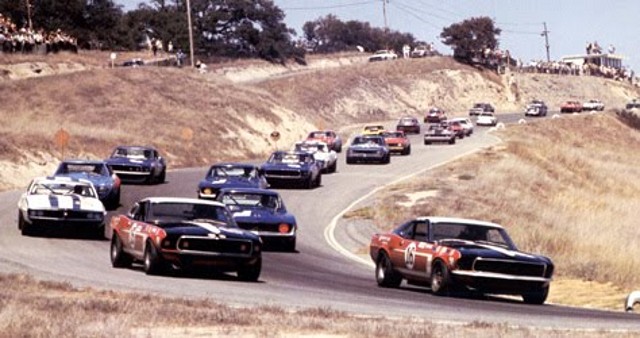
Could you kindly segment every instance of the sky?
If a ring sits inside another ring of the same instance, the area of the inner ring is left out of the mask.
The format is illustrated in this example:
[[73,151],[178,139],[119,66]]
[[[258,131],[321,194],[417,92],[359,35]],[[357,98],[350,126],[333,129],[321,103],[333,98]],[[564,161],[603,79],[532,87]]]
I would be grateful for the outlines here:
[[[386,10],[389,29],[413,34],[418,40],[432,42],[442,54],[452,54],[451,49],[441,43],[439,36],[443,28],[471,17],[487,16],[493,19],[502,32],[499,38],[500,48],[509,50],[512,56],[526,63],[533,59],[546,60],[545,39],[541,34],[544,29],[543,22],[547,25],[551,60],[558,60],[567,55],[584,54],[587,42],[596,42],[606,51],[611,44],[615,47],[616,53],[624,56],[623,65],[632,68],[637,74],[640,70],[640,27],[638,19],[640,15],[640,1],[636,0],[427,0],[387,0]],[[368,22],[373,26],[384,27],[383,0],[273,0],[284,12],[287,26],[296,30],[301,36],[303,23],[332,14],[344,21],[353,20]],[[114,0],[118,4],[122,4],[125,10],[135,9],[140,0]]]

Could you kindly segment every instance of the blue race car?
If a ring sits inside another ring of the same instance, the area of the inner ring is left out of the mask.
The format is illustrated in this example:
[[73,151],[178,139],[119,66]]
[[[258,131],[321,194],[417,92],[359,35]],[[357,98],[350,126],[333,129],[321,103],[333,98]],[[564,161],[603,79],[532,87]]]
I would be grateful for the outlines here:
[[241,163],[219,163],[211,166],[203,180],[199,182],[198,189],[198,197],[202,199],[216,199],[219,189],[232,187],[243,188],[257,188],[266,189],[269,185],[267,181],[257,166],[253,164]]
[[260,236],[265,245],[274,244],[287,251],[295,251],[296,243],[297,224],[294,216],[287,212],[286,208],[280,196],[277,192],[271,190],[251,188],[225,188],[220,190],[217,200],[225,204],[231,212],[236,223],[240,228],[250,231]]
[[113,171],[123,182],[140,183],[164,183],[166,176],[166,172],[167,166],[163,157],[159,155],[158,151],[152,147],[130,146],[117,146],[106,162]]
[[358,162],[374,162],[386,164],[390,163],[390,151],[382,136],[374,135],[359,135],[354,138],[347,150],[346,159],[346,164],[352,164]]
[[260,170],[263,172],[268,182],[272,186],[280,185],[287,187],[294,185],[300,185],[308,189],[320,186],[321,182],[321,176],[322,164],[315,160],[313,154],[300,152],[275,151],[266,162],[262,165]]
[[60,177],[68,177],[76,179],[85,179],[91,182],[94,186],[98,193],[99,198],[103,203],[107,209],[114,209],[118,207],[120,203],[120,190],[121,180],[111,170],[104,161],[96,160],[86,160],[78,159],[76,160],[66,160],[60,163],[53,176]]

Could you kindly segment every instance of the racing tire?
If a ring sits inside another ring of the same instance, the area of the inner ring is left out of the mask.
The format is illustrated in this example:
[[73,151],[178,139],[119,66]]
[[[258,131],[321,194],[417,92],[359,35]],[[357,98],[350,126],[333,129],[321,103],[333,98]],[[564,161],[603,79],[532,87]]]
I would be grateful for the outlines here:
[[321,186],[322,180],[322,175],[320,172],[317,176],[316,180],[314,182],[314,187],[316,187],[316,188]]
[[456,142],[456,141],[455,137],[451,139],[447,142],[450,144],[455,144]]
[[460,139],[464,139],[465,135],[466,134],[462,133],[457,137]]
[[246,265],[237,270],[237,276],[239,280],[244,281],[250,282],[254,282],[258,281],[261,271],[261,261],[262,263],[261,256],[255,263],[250,265]]
[[375,271],[376,279],[378,286],[388,288],[395,288],[399,287],[402,281],[402,276],[392,269],[393,267],[389,258],[386,253],[381,253],[378,257],[376,263],[376,267]]
[[166,168],[163,168],[163,169],[156,182],[157,184],[161,184],[165,183],[166,179]]
[[353,164],[354,162],[355,161],[351,160],[348,156],[346,159],[346,164]]
[[387,154],[386,157],[383,158],[382,163],[385,164],[389,164],[391,160],[391,155],[389,154]]
[[132,262],[132,257],[128,254],[124,252],[123,247],[122,241],[120,240],[118,235],[114,232],[112,236],[110,253],[110,257],[112,265],[112,267],[117,268],[126,268],[131,266]]
[[424,145],[429,145],[433,143],[429,141],[424,141]]
[[105,224],[102,224],[94,231],[93,236],[96,240],[102,240],[106,238],[105,233]]
[[328,168],[328,172],[331,173],[335,173],[337,170],[337,160]]
[[411,146],[408,147],[403,151],[402,155],[410,155],[411,153]]
[[21,232],[22,237],[23,236],[29,236],[34,234],[35,232],[35,227],[31,224],[26,221],[23,216],[21,212],[19,212],[18,217],[18,228]]
[[304,182],[305,189],[313,189],[315,181],[311,176]]
[[336,153],[341,153],[342,151],[342,146],[341,144],[335,149]]
[[295,252],[296,250],[296,238],[294,238],[289,241],[285,243],[283,249],[288,252]]
[[439,262],[433,265],[430,281],[431,290],[434,295],[441,296],[447,296],[450,294],[451,284],[451,278],[449,270],[447,266],[443,262]]
[[549,291],[549,287],[547,286],[537,290],[522,294],[523,301],[528,304],[541,305],[546,301]]
[[120,204],[121,191],[119,188],[117,194],[113,197],[109,199],[105,206],[107,208],[111,210],[114,210],[118,208]]
[[143,263],[144,270],[147,275],[160,275],[164,270],[164,264],[156,249],[150,241],[146,242]]

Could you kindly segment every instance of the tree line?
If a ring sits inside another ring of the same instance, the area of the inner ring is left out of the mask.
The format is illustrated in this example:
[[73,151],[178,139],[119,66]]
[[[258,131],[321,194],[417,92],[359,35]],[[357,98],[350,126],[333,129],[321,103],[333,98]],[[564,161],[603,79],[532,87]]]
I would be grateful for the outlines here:
[[[283,62],[290,58],[303,58],[306,52],[327,53],[361,49],[371,52],[380,49],[400,50],[406,44],[414,46],[425,43],[416,39],[413,35],[371,26],[368,22],[342,21],[332,14],[304,23],[300,37],[284,23],[285,13],[270,0],[190,0],[194,39],[194,52],[201,57],[257,57],[276,62]],[[126,12],[112,0],[0,0],[0,13],[11,18],[19,27],[28,27],[30,19],[34,29],[43,29],[50,31],[61,29],[76,38],[80,49],[137,50],[143,48],[148,38],[158,39],[166,43],[171,41],[175,50],[189,51],[186,0],[151,0],[135,9]],[[497,47],[497,36],[500,32],[489,18],[474,18],[443,29],[441,36],[445,44],[452,46],[456,55],[465,55],[467,50]]]

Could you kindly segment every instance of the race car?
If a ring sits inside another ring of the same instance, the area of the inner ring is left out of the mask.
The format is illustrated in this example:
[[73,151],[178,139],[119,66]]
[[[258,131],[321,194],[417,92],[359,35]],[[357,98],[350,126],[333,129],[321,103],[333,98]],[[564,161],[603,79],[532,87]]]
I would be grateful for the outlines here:
[[314,158],[317,162],[321,164],[322,172],[325,173],[332,173],[336,172],[337,168],[337,153],[333,150],[330,149],[326,143],[319,141],[299,141],[294,146],[294,151],[299,152],[304,152],[312,154]]
[[362,135],[381,135],[385,130],[384,126],[382,125],[365,125],[362,131]]
[[294,215],[288,213],[283,201],[278,193],[271,190],[248,188],[226,188],[220,190],[217,200],[225,204],[232,214],[237,225],[244,230],[250,231],[260,236],[265,246],[272,245],[287,251],[295,251],[296,246],[297,228],[297,223]]
[[110,249],[111,264],[115,268],[130,267],[134,261],[141,262],[145,273],[151,275],[161,274],[174,270],[184,270],[200,268],[225,272],[229,271],[236,272],[239,279],[246,281],[257,281],[261,271],[262,242],[257,235],[239,228],[225,205],[219,202],[196,199],[167,197],[154,197],[140,200],[133,205],[128,214],[115,216],[111,220],[110,224],[113,231]]
[[313,131],[309,133],[306,140],[311,141],[319,141],[327,143],[328,147],[338,153],[342,152],[342,145],[343,143],[341,138],[335,131],[329,130],[322,130],[320,131]]
[[453,118],[448,121],[451,123],[459,123],[463,130],[464,137],[465,136],[470,136],[472,135],[474,130],[474,126],[470,119],[468,118],[463,117],[459,117],[457,118]]
[[409,139],[404,132],[400,131],[385,131],[382,135],[386,144],[389,149],[390,153],[399,153],[402,155],[409,155],[411,152],[411,143]]
[[544,101],[538,100],[532,100],[530,103],[525,106],[525,111],[524,109],[525,116],[534,116],[541,117],[546,116],[548,111],[548,107],[545,103]]
[[286,187],[301,186],[310,189],[321,186],[322,172],[321,174],[322,165],[315,160],[313,155],[308,153],[302,152],[275,151],[260,168],[270,186],[282,186]]
[[257,165],[246,163],[219,163],[211,166],[207,172],[204,179],[199,182],[198,187],[198,198],[205,199],[216,199],[219,190],[223,188],[239,187],[246,188],[258,188],[265,189],[269,187],[269,184]]
[[402,131],[406,134],[412,133],[419,134],[420,134],[421,130],[421,127],[419,122],[417,118],[410,116],[401,117],[397,124],[396,129],[398,131]]
[[483,112],[495,112],[495,109],[491,104],[487,103],[475,103],[472,108],[469,109],[469,116],[476,116]]
[[390,151],[385,142],[383,137],[378,135],[360,135],[355,137],[348,148],[346,156],[346,164],[352,164],[358,162],[375,162],[385,164],[390,163]]
[[76,179],[86,179],[90,181],[97,190],[100,201],[102,201],[107,209],[114,209],[118,207],[120,203],[121,180],[104,161],[94,160],[87,160],[78,159],[74,160],[66,160],[60,163],[53,176],[64,177],[68,177]]
[[560,112],[563,113],[569,113],[580,112],[584,109],[581,103],[577,101],[574,100],[570,100],[563,103],[560,108]]
[[603,102],[597,99],[590,99],[582,104],[582,110],[588,111],[592,111],[594,110],[599,111],[603,111],[605,107]]
[[441,109],[436,107],[432,107],[425,115],[424,120],[425,123],[440,123],[446,120],[447,120],[447,116],[444,110]]
[[90,181],[82,179],[76,179],[61,177],[40,177],[32,180],[27,189],[21,196],[18,202],[18,228],[24,236],[34,234],[41,230],[65,230],[70,227],[75,231],[88,231],[103,239],[106,213],[103,203],[98,199],[98,194]]
[[436,295],[446,295],[471,291],[481,293],[520,295],[527,304],[542,304],[546,301],[555,266],[549,258],[519,251],[503,227],[497,224],[475,220],[440,217],[418,217],[398,226],[389,233],[374,234],[370,243],[370,256],[376,265],[375,276],[378,285],[382,287],[399,287],[404,278],[409,284],[430,286],[432,293]]
[[105,160],[107,164],[113,171],[123,182],[140,183],[165,183],[167,166],[163,157],[159,155],[158,151],[154,148],[150,147],[132,146],[117,146],[114,150],[109,158]]
[[456,133],[451,130],[447,124],[431,124],[428,128],[424,135],[424,144],[429,145],[435,142],[445,142],[449,144],[455,144],[456,140]]
[[478,115],[478,116],[476,120],[476,125],[481,126],[496,126],[497,124],[497,119],[492,112],[483,112]]

